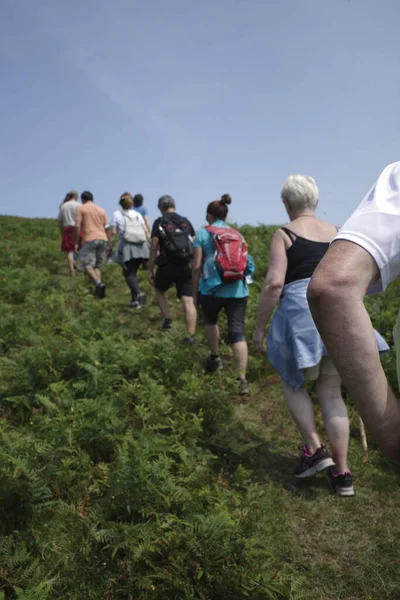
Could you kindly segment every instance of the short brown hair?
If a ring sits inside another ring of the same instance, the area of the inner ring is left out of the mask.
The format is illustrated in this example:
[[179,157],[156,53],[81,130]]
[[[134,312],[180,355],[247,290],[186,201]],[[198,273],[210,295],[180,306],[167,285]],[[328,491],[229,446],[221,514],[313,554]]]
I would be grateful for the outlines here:
[[133,199],[131,194],[127,192],[126,192],[121,195],[119,203],[122,208],[126,210],[132,207],[133,205]]

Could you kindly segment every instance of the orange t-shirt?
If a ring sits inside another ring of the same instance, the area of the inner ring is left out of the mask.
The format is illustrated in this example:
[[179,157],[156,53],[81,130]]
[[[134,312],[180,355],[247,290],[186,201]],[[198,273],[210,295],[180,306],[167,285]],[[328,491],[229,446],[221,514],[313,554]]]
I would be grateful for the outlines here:
[[106,211],[90,201],[84,204],[79,206],[77,213],[76,226],[81,229],[83,236],[83,243],[95,240],[108,240],[105,228],[108,222]]

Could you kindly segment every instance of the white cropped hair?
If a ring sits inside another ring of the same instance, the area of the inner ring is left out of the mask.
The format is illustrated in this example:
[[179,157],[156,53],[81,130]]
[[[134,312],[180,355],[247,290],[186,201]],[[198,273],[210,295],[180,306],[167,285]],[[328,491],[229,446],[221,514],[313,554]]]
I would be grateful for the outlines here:
[[292,211],[295,212],[306,209],[314,211],[318,203],[319,195],[319,191],[314,179],[310,176],[296,174],[288,177],[281,190],[281,199],[287,201]]

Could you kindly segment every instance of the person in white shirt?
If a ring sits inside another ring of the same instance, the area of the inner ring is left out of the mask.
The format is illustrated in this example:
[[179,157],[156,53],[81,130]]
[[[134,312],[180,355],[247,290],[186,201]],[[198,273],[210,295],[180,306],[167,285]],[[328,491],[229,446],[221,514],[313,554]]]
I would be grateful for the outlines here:
[[67,260],[71,276],[75,275],[75,262],[74,258],[75,244],[74,229],[79,205],[78,198],[78,192],[74,190],[67,193],[62,204],[60,205],[59,212],[57,219],[60,227],[62,237],[61,246],[61,251],[67,253]]
[[[313,317],[331,358],[371,434],[387,457],[400,465],[400,405],[389,385],[380,361],[371,322],[363,302],[365,294],[383,290],[400,275],[400,161],[386,167],[354,213],[343,226],[313,275],[308,290],[308,300]],[[398,364],[400,351],[400,312],[395,335]]]
[[108,231],[108,235],[111,245],[118,233],[120,240],[114,255],[114,260],[122,266],[125,279],[128,286],[131,292],[131,301],[130,306],[136,308],[141,308],[145,301],[145,296],[141,291],[138,280],[137,273],[138,269],[149,256],[149,248],[150,236],[142,215],[133,209],[133,199],[131,193],[123,193],[119,202],[121,209],[114,212],[111,225]]

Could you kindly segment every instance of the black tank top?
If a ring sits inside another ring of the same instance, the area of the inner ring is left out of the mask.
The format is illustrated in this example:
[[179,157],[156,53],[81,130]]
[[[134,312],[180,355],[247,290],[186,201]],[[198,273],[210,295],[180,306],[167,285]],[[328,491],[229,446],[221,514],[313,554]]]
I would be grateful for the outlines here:
[[329,248],[329,242],[317,242],[299,236],[289,229],[282,227],[282,229],[292,241],[292,245],[287,250],[287,257],[288,263],[285,281],[285,285],[302,279],[306,279],[311,277],[319,263]]

